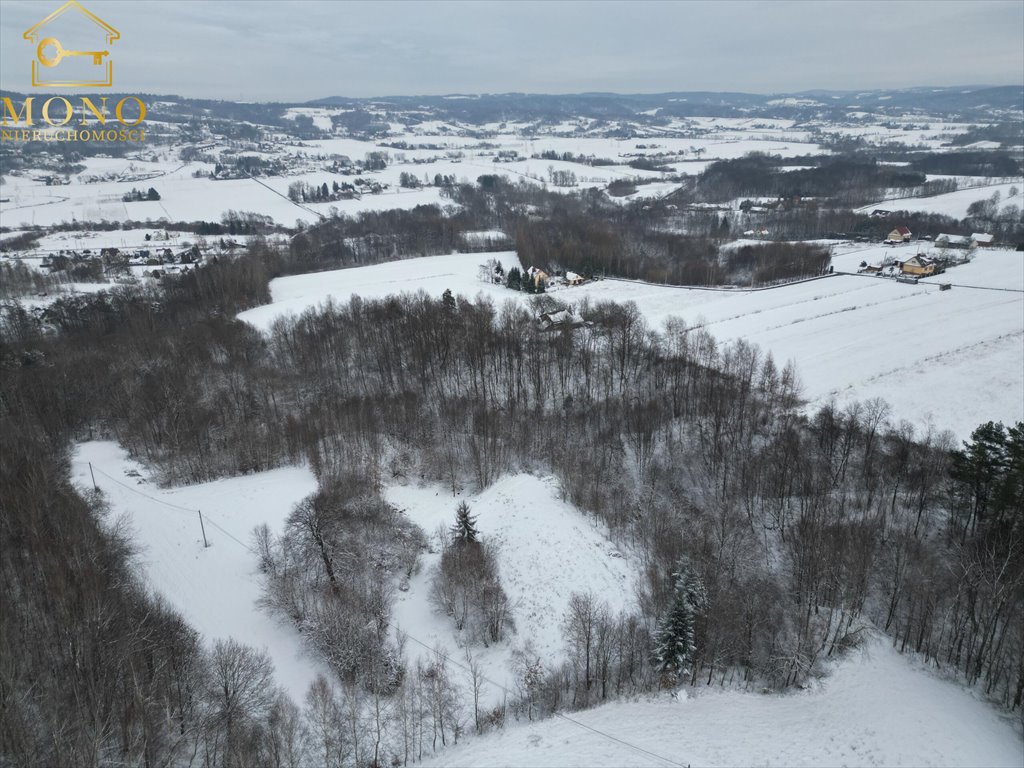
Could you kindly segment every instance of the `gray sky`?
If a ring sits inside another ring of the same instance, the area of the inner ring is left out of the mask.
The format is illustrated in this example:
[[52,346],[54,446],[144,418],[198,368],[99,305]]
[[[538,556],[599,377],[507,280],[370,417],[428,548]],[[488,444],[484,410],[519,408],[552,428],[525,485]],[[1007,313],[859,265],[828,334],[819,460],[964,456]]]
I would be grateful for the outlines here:
[[[821,88],[847,90],[892,87],[982,84],[1001,85],[1024,83],[1024,0],[811,1],[623,2],[340,2],[176,0],[82,0],[84,5],[122,32],[111,48],[115,90],[229,99],[299,101],[334,95],[357,96],[501,92],[566,93],[588,91],[643,92],[718,90],[773,93]],[[35,51],[21,33],[61,5],[62,0],[0,0],[0,86],[19,91],[31,91],[29,67]]]

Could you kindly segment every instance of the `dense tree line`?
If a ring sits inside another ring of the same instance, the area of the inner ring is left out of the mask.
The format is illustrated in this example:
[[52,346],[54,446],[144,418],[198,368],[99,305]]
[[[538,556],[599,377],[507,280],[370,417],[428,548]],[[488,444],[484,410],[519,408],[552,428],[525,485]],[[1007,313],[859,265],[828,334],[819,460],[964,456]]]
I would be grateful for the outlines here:
[[953,151],[941,153],[930,153],[912,159],[909,164],[911,168],[926,173],[971,176],[983,176],[1002,177],[1019,176],[1022,172],[1022,162],[1006,152],[980,151]]
[[59,289],[68,279],[65,275],[57,274],[47,274],[34,269],[19,261],[0,263],[0,299],[12,299]]
[[819,156],[814,167],[786,171],[781,169],[778,161],[766,155],[751,153],[742,158],[715,162],[701,173],[698,180],[698,192],[702,199],[713,202],[730,200],[741,196],[754,196],[784,198],[801,197],[825,198],[849,207],[861,205],[883,197],[886,190],[892,188],[912,188],[922,186],[927,181],[923,172],[878,164],[874,159],[858,154],[831,156]]

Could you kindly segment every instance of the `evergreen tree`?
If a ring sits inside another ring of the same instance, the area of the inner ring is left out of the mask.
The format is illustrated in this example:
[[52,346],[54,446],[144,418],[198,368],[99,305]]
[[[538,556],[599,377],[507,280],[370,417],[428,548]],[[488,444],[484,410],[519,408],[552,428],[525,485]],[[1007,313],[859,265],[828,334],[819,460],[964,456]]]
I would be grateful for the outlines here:
[[456,521],[451,530],[452,535],[455,543],[478,543],[479,533],[476,527],[476,518],[470,514],[470,509],[465,501],[462,501],[457,508],[456,513]]
[[506,281],[506,287],[512,290],[520,291],[522,279],[521,273],[518,267],[513,267],[508,270]]
[[703,600],[703,591],[699,581],[691,572],[686,562],[681,560],[674,575],[674,595],[670,610],[660,624],[655,638],[654,665],[670,686],[689,674],[696,650],[696,623]]
[[456,313],[457,307],[457,303],[455,298],[450,289],[446,289],[442,296],[442,304],[446,315],[452,316]]
[[989,537],[996,546],[1005,545],[1015,535],[1024,534],[1024,433],[1024,423],[1017,423],[1008,430],[1003,424],[990,421],[974,430],[969,441],[964,441],[963,450],[953,451],[950,475],[954,483],[954,496],[957,502],[953,519],[958,523],[961,541],[976,534]]
[[526,271],[521,278],[521,290],[532,295],[535,291],[535,284],[534,277]]

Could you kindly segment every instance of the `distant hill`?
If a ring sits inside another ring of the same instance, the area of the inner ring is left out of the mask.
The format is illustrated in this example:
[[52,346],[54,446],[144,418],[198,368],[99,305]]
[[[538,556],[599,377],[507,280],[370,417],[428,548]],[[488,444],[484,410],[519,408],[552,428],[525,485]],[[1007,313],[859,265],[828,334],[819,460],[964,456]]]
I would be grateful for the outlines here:
[[896,115],[918,114],[976,120],[998,117],[1024,110],[1024,86],[969,86],[965,87],[890,89],[859,91],[814,90],[796,93],[766,94],[697,91],[654,94],[618,94],[601,92],[559,95],[516,93],[492,94],[460,94],[425,96],[392,96],[362,99],[330,97],[309,102],[305,106],[357,108],[388,105],[398,110],[419,109],[428,110],[438,116],[470,122],[485,122],[507,120],[549,119],[564,116],[602,119],[636,117],[641,113],[658,110],[657,116],[760,116],[793,119],[835,117],[837,112],[857,110]]

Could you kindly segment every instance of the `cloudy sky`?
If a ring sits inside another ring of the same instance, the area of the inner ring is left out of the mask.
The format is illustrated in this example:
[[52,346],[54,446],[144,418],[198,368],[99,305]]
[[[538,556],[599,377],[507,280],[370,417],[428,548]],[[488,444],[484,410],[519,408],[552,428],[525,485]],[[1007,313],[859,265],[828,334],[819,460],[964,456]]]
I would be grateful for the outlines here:
[[[176,0],[81,0],[86,7],[118,29],[123,37],[111,46],[116,91],[264,101],[299,101],[333,95],[358,96],[504,92],[566,93],[588,91],[641,92],[716,90],[773,93],[806,90],[985,84],[1000,85],[1024,83],[1024,0],[933,0],[869,2],[863,0],[631,2],[340,2]],[[29,64],[35,52],[21,33],[59,6],[62,0],[0,0],[0,87],[30,91]]]

